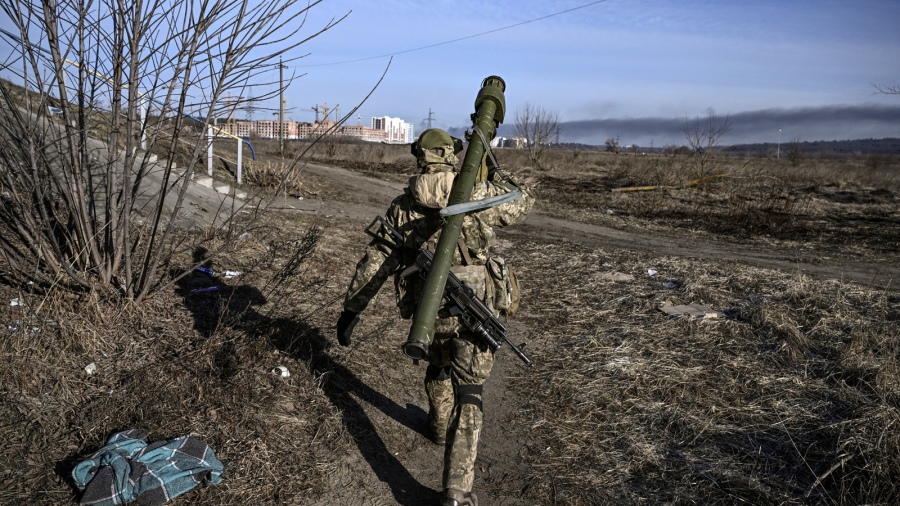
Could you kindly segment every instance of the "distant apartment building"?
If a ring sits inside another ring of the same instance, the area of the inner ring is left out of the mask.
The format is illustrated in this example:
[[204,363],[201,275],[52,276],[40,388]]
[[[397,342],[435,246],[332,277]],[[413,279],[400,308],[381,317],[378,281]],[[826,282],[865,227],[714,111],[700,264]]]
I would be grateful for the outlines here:
[[527,139],[519,137],[514,137],[510,138],[506,137],[496,137],[491,140],[490,144],[492,147],[509,148],[523,148],[527,146]]
[[[415,136],[415,126],[397,118],[381,117],[372,119],[372,126],[356,125],[343,125],[335,127],[335,122],[327,120],[313,123],[305,122],[286,121],[282,123],[284,139],[303,139],[325,134],[337,136],[350,137],[370,142],[401,143],[412,143]],[[257,137],[265,139],[279,139],[279,122],[275,120],[260,120],[258,121],[235,121],[219,124],[217,128],[228,134],[244,138]]]
[[404,143],[412,143],[415,138],[415,125],[405,122],[399,118],[386,117],[372,117],[372,129],[384,132],[384,142],[401,144]]

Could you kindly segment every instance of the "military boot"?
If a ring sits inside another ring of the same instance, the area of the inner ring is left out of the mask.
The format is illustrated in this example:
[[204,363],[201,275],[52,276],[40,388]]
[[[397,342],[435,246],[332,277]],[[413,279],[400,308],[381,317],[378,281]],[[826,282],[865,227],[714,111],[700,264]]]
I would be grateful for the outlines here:
[[454,489],[446,489],[443,497],[440,506],[478,506],[477,496],[472,492],[464,492]]

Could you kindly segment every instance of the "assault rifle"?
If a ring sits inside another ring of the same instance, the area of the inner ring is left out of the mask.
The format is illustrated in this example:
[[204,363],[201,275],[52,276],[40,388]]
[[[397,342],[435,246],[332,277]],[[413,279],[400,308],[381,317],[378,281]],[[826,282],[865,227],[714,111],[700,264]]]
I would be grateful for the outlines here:
[[[506,328],[493,314],[490,308],[485,305],[468,285],[450,272],[445,286],[444,297],[451,316],[457,316],[469,330],[482,338],[494,352],[506,343],[526,365],[532,365],[531,359],[525,355],[521,348],[525,347],[527,343],[517,346],[510,342],[506,335]],[[365,230],[372,237],[387,243],[389,247],[400,249],[405,239],[400,232],[388,224],[379,214]],[[432,266],[433,253],[423,248],[416,257],[414,264],[406,270],[416,270],[424,280]],[[388,233],[392,240],[387,240],[384,231]]]

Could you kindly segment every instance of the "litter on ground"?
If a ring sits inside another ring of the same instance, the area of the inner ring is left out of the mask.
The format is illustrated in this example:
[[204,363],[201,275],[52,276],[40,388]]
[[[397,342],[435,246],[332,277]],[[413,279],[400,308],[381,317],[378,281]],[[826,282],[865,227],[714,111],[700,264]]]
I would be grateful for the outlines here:
[[726,315],[722,312],[718,311],[699,304],[682,305],[665,304],[659,307],[660,310],[672,316],[688,316],[698,318],[721,318]]

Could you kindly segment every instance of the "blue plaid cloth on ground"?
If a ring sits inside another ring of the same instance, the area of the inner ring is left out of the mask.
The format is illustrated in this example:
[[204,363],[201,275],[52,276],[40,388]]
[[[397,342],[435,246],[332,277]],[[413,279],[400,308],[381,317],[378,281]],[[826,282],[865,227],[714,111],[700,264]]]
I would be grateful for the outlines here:
[[121,505],[136,500],[139,504],[153,506],[159,505],[192,489],[200,483],[210,485],[220,483],[224,466],[205,443],[192,436],[186,436],[166,441],[146,443],[147,432],[142,430],[128,430],[112,435],[105,446],[88,459],[77,464],[73,470],[72,475],[78,489],[83,492],[80,504],[103,506]]

